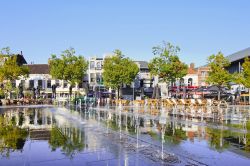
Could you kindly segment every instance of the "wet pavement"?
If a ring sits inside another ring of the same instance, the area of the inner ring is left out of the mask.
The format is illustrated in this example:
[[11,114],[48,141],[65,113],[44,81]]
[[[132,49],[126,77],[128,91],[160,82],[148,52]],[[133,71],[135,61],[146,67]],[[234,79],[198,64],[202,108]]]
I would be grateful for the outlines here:
[[127,165],[125,166],[142,165],[250,165],[250,107],[211,108],[199,107],[191,108],[185,107],[156,109],[141,107],[103,107],[89,108],[73,107],[69,108],[46,106],[36,107],[0,107],[0,165],[6,166],[11,165],[29,165],[27,166],[58,165],[62,166],[71,165]]

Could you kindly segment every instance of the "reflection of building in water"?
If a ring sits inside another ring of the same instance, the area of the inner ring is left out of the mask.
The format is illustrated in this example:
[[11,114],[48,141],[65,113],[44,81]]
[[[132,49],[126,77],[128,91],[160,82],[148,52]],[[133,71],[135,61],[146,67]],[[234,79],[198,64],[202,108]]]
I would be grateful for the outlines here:
[[5,120],[14,122],[15,125],[22,129],[29,129],[29,133],[31,141],[32,140],[49,140],[50,136],[50,131],[52,127],[52,113],[49,111],[43,110],[39,108],[16,108],[14,109],[8,109],[10,110],[4,112],[4,116]]
[[[195,139],[194,138],[197,134],[199,128],[198,126],[191,123],[184,123],[186,124],[181,124],[182,128],[182,130],[186,132],[186,136],[191,140]],[[194,119],[193,122],[198,122],[198,120],[196,119]]]
[[[26,139],[28,136],[31,140],[48,141],[49,146],[53,151],[59,148],[64,152],[66,156],[72,157],[77,152],[81,151],[84,147],[88,147],[83,145],[84,141],[84,134],[79,127],[75,126],[74,123],[68,124],[70,123],[60,123],[60,126],[58,126],[55,118],[51,111],[44,108],[11,108],[4,111],[0,117],[0,124],[5,125],[10,125],[7,127],[11,130],[9,132],[0,135],[0,152],[2,146],[3,148],[4,152],[6,148],[12,151],[18,150],[22,150],[25,142],[30,141]],[[10,138],[10,135],[18,139],[4,139],[6,138]],[[5,123],[1,123],[2,121]],[[67,122],[67,120],[64,121]]]
[[[46,109],[42,108],[16,108],[14,109],[10,109],[4,112],[3,115],[6,121],[13,122],[17,126],[21,128],[28,129],[31,131],[31,138],[35,138],[36,139],[38,135],[44,135],[46,139],[45,139],[46,141],[49,137],[49,132],[52,128],[55,123],[57,124],[57,127],[61,129],[62,134],[71,138],[73,134],[77,133],[79,136],[82,133],[76,130],[76,126],[72,126],[72,123],[66,119],[65,118],[64,116],[57,115],[53,115],[52,112]],[[78,115],[79,113],[78,112],[74,112],[74,114]],[[39,138],[42,139],[42,137]]]
[[51,136],[51,134],[50,130],[46,129],[32,129],[34,130],[30,130],[30,136],[29,136],[31,140],[49,140]]
[[23,128],[29,128],[30,130],[35,129],[48,129],[52,128],[52,114],[50,111],[42,110],[38,108],[33,109],[27,108],[18,108],[16,109],[11,109],[7,111],[4,112],[4,116],[6,120],[13,121],[14,119],[16,126]]

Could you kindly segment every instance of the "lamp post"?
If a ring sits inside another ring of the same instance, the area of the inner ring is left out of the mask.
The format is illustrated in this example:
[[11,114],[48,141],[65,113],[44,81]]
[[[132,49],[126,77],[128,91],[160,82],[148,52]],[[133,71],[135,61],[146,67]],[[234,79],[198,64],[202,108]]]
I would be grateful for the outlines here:
[[134,104],[134,90],[135,84],[134,79],[132,83],[133,93],[132,100]]

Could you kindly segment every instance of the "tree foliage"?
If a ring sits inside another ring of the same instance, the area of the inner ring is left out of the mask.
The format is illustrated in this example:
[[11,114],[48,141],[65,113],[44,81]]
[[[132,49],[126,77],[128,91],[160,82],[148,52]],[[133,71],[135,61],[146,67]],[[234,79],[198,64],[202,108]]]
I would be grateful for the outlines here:
[[1,49],[0,54],[3,55],[10,55],[11,54],[10,51],[10,47],[5,47]]
[[123,56],[121,51],[119,50],[115,50],[113,56],[105,58],[104,63],[103,69],[104,69],[103,75],[104,85],[108,87],[110,87],[114,89],[119,89],[119,86],[120,88],[122,84],[130,84],[138,73],[139,71],[139,69],[137,65],[130,59]]
[[[247,59],[246,57],[242,66],[243,67],[243,71],[239,73],[235,73],[233,76],[234,80],[235,83],[244,85],[245,87],[249,89],[249,96],[250,94],[250,59],[248,56]],[[250,103],[250,97],[249,99],[249,105]]]
[[216,85],[219,89],[218,96],[219,101],[220,99],[220,91],[221,87],[226,86],[228,87],[230,82],[231,82],[233,78],[232,76],[226,69],[230,64],[230,63],[224,56],[221,52],[217,52],[219,53],[215,55],[214,54],[208,57],[208,66],[210,67],[210,71],[208,72],[207,83],[211,84],[212,85]]
[[10,49],[9,47],[4,47],[6,48],[2,48],[0,52],[0,82],[4,81],[4,80],[8,81],[12,81],[17,79],[21,76],[27,77],[29,73],[29,70],[27,66],[20,65],[18,62],[17,55],[13,54],[11,54]]
[[[6,48],[1,49],[0,54],[0,85],[1,83],[0,92],[1,96],[4,94],[6,94],[5,98],[6,96],[7,98],[7,92],[9,92],[10,93],[13,89],[11,82],[16,80],[20,78],[18,77],[27,77],[29,73],[29,69],[27,66],[19,64],[18,60],[17,55],[13,54],[10,53],[10,48],[8,47],[4,47]],[[3,82],[5,84],[2,84]]]
[[242,77],[241,82],[245,87],[250,88],[250,58],[248,57],[246,58],[245,59],[245,60],[242,66],[243,68]]
[[230,63],[224,56],[220,51],[217,55],[213,55],[209,56],[208,61],[208,66],[210,67],[210,71],[207,73],[209,74],[206,81],[210,84],[215,85],[219,87],[225,86],[229,86],[229,84],[232,80],[232,76],[226,69],[230,64]]
[[70,48],[64,51],[63,51],[60,58],[58,58],[55,54],[51,55],[51,59],[49,61],[50,73],[53,78],[58,79],[65,80],[69,82],[70,82],[71,85],[77,83],[81,82],[83,78],[86,73],[88,67],[88,63],[83,56],[80,55],[76,56],[75,54],[75,50],[74,48]]
[[6,55],[0,55],[0,61],[5,63],[1,64],[3,65],[0,65],[0,80],[1,82],[5,80],[12,81],[17,79],[21,76],[23,76],[27,77],[29,73],[29,68],[26,66],[21,65],[23,66],[18,65],[17,58],[17,56],[15,55],[10,55],[12,56]]
[[167,83],[176,81],[176,79],[181,78],[187,74],[187,72],[188,66],[179,59],[178,54],[180,52],[180,48],[177,46],[172,45],[171,43],[166,43],[164,41],[162,46],[159,46],[153,47],[153,54],[157,56],[151,60],[149,64],[149,68],[151,75],[158,76],[159,76],[160,81],[166,82]]

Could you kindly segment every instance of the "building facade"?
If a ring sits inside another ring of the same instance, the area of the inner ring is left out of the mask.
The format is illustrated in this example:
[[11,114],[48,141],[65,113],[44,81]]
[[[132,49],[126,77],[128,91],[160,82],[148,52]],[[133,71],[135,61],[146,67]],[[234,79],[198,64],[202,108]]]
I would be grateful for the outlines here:
[[240,73],[242,70],[242,64],[244,63],[244,59],[247,57],[250,57],[250,47],[248,48],[247,48],[243,50],[239,51],[228,56],[225,57],[229,60],[230,64],[228,68],[227,66],[227,70],[231,73],[236,73],[234,72]]
[[154,83],[154,87],[158,83],[161,89],[161,97],[163,98],[167,98],[172,96],[181,95],[197,88],[198,88],[199,84],[198,73],[197,69],[195,67],[194,63],[191,63],[188,68],[187,75],[186,75],[182,78],[176,80],[176,81],[169,84],[159,82],[157,76]]
[[[228,56],[225,57],[229,60],[230,64],[227,68],[227,69],[229,72],[230,73],[241,73],[243,69],[242,66],[243,63],[245,58],[250,57],[250,47],[245,49],[232,54]],[[234,94],[238,93],[239,94],[245,92],[249,92],[249,89],[245,88],[243,85],[239,85],[235,83],[231,83],[231,93]]]
[[137,75],[136,79],[135,86],[139,88],[140,86],[146,88],[151,87],[152,85],[152,80],[149,70],[148,66],[148,62],[144,61],[134,61],[137,65],[139,69],[138,75]]
[[206,81],[207,78],[210,70],[210,66],[209,68],[206,64],[205,66],[201,66],[197,68],[196,68],[198,76],[198,85],[199,87],[203,86],[201,87],[205,86],[209,86],[209,85]]
[[90,58],[89,59],[89,65],[87,73],[88,81],[89,85],[89,89],[94,91],[98,89],[99,90],[102,86],[102,88],[104,87],[103,84],[103,80],[102,76],[103,70],[104,58],[92,57]]
[[[18,80],[16,80],[16,84],[17,88],[21,83],[24,89],[24,93],[31,93],[33,89],[35,89],[39,88],[41,96],[47,98],[51,98],[52,96],[52,85],[56,85],[56,88],[57,98],[61,98],[59,97],[65,98],[69,96],[69,89],[70,85],[67,81],[63,80],[52,79],[51,75],[49,73],[49,65],[47,64],[29,64],[27,65],[30,71],[28,78],[22,78]],[[85,93],[84,79],[83,82],[72,87],[72,94],[74,95],[78,94],[85,95],[86,91]]]

